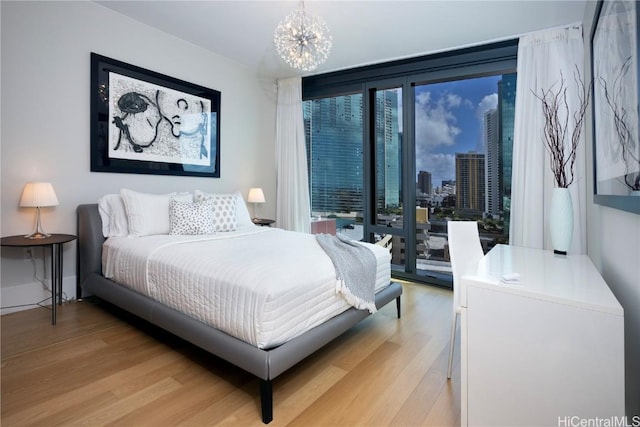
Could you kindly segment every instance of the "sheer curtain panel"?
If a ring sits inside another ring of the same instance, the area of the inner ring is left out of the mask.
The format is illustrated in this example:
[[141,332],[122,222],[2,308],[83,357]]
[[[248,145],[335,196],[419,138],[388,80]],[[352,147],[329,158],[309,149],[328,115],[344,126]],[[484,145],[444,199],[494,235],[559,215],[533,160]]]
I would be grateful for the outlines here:
[[[568,28],[552,29],[529,34],[520,38],[518,50],[517,81],[514,128],[510,244],[527,247],[552,249],[549,231],[549,214],[552,194],[555,184],[543,138],[544,119],[541,102],[534,94],[540,94],[540,90],[558,89],[563,75],[569,110],[571,114],[579,108],[578,94],[580,90],[574,78],[577,69],[584,80],[584,47],[581,25]],[[584,133],[583,129],[574,167],[575,181],[569,186],[574,212],[574,229],[570,252],[586,254],[586,162]],[[572,118],[569,116],[568,135],[573,129]]]
[[277,103],[276,146],[277,187],[276,218],[278,227],[291,231],[310,232],[310,205],[304,124],[302,102],[302,82],[300,77],[278,80]]

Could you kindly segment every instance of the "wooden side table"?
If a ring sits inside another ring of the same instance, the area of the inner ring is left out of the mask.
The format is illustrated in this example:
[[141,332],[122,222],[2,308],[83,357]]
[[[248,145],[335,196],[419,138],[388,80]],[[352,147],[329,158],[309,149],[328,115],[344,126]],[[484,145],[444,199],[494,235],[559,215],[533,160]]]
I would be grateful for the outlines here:
[[40,239],[33,239],[27,238],[21,235],[4,237],[1,239],[0,246],[13,247],[30,247],[49,246],[51,249],[51,276],[52,284],[51,288],[52,294],[52,324],[56,325],[56,296],[58,300],[58,305],[62,305],[62,283],[63,265],[62,248],[63,244],[75,240],[77,236],[66,234],[52,234],[48,237]]

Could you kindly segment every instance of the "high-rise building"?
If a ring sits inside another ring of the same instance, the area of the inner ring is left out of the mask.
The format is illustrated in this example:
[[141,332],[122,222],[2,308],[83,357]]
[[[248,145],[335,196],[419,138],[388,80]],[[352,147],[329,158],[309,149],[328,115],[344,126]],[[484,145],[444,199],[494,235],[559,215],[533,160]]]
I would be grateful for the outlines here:
[[[364,165],[363,154],[363,107],[361,94],[355,94],[307,101],[303,103],[312,212],[329,213],[363,212]],[[378,208],[398,207],[400,203],[400,165],[401,159],[398,111],[398,94],[394,91],[378,91],[376,98],[376,115],[375,119],[376,139],[376,173],[377,186],[376,199]]]
[[418,184],[417,186],[420,192],[428,195],[432,194],[432,174],[427,171],[420,171],[418,175]]
[[381,209],[400,206],[400,184],[400,140],[398,110],[398,93],[394,90],[381,90],[376,92],[375,130],[376,134],[376,177],[377,181],[376,202],[376,208]]
[[313,212],[329,213],[334,212],[363,212],[363,145],[362,96],[358,94],[307,101],[303,102],[311,201]]
[[501,167],[499,185],[499,190],[502,195],[502,200],[500,209],[503,213],[504,221],[504,229],[509,230],[510,214],[511,186],[512,170],[513,144],[515,105],[517,74],[512,74],[502,75],[502,79],[498,84],[498,106],[499,120],[501,124],[500,129],[500,163]]
[[484,211],[485,203],[485,158],[484,154],[476,153],[456,153],[455,161],[456,169],[456,208],[464,210],[470,210],[480,212]]
[[485,183],[486,187],[485,208],[485,212],[492,217],[496,217],[500,214],[501,197],[499,185],[500,177],[500,148],[499,133],[500,125],[498,109],[492,109],[484,113],[485,162]]

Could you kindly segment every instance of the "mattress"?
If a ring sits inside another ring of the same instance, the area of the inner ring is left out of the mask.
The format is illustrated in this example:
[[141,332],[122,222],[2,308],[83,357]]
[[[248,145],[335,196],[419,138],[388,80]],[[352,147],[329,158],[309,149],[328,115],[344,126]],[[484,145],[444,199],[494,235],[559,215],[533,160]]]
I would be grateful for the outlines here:
[[[235,231],[203,236],[158,235],[139,237],[110,237],[104,242],[102,263],[104,276],[263,350],[278,346],[350,308],[350,306],[336,290],[336,274],[332,262],[319,245],[313,235],[263,227],[251,227]],[[377,259],[375,292],[390,284],[390,256],[388,250],[378,245],[361,243],[371,249]]]

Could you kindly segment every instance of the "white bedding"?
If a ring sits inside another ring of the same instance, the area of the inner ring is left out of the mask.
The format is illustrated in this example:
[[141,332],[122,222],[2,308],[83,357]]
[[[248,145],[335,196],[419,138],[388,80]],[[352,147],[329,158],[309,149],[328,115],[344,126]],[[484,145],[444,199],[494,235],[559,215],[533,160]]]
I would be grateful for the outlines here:
[[[274,347],[295,337],[351,307],[336,292],[335,269],[313,235],[261,227],[248,227],[236,231],[207,236],[160,235],[139,237],[110,237],[105,241],[103,249],[103,271],[105,276],[153,299],[260,348]],[[388,250],[377,245],[365,244],[372,249],[377,259],[376,292],[390,283],[390,256]]]

